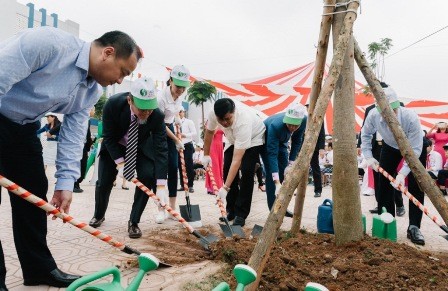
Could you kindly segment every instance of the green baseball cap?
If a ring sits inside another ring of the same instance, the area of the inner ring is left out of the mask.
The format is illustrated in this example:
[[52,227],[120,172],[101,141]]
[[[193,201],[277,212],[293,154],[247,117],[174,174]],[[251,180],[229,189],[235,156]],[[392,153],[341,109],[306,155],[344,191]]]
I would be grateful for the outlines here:
[[[392,110],[400,107],[400,102],[398,99],[396,92],[390,87],[385,87],[387,88],[383,88],[387,100]],[[377,104],[376,106],[377,110],[381,113],[381,110]]]
[[156,91],[153,80],[150,78],[143,77],[138,79],[131,84],[131,90],[130,92],[133,97],[134,105],[139,109],[145,110],[149,110],[158,108],[158,104],[156,95]]
[[283,123],[288,124],[296,125],[300,125],[301,124],[307,110],[306,110],[305,106],[302,105],[298,103],[294,103],[289,106],[288,107],[285,113],[285,115],[283,119]]

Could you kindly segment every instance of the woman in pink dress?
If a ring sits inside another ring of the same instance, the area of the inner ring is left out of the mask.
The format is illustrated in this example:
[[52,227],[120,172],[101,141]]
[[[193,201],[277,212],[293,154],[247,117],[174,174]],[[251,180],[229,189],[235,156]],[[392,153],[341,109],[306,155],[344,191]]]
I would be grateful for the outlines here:
[[431,128],[426,136],[429,139],[433,139],[435,144],[434,149],[436,151],[441,154],[443,161],[442,165],[445,165],[446,161],[445,150],[444,152],[443,146],[448,143],[448,128],[447,130],[448,124],[445,122],[441,122],[437,123]]
[[[210,153],[212,169],[217,188],[220,189],[223,184],[223,138],[224,132],[218,128],[215,132],[210,148]],[[213,188],[208,172],[206,174],[205,186],[208,194],[213,194]]]

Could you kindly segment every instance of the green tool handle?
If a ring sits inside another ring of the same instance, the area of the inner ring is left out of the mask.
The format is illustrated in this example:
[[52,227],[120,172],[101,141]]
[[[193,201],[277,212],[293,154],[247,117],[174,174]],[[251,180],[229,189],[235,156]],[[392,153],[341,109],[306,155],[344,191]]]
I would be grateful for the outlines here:
[[111,267],[106,269],[96,272],[96,273],[84,276],[76,280],[72,283],[69,286],[66,290],[69,291],[74,291],[78,288],[89,283],[109,275],[113,275],[113,280],[112,284],[116,284],[120,285],[120,273],[117,267]]
[[215,287],[212,291],[230,291],[230,287],[228,283],[224,282],[221,282],[220,284]]
[[125,290],[128,291],[138,291],[139,285],[140,287],[141,282],[144,277],[146,273],[144,270],[140,269],[138,273],[131,283],[129,285]]

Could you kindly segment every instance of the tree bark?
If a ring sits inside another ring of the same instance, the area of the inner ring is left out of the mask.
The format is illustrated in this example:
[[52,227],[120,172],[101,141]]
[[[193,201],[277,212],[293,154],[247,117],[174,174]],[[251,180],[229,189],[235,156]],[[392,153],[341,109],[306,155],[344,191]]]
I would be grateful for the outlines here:
[[[329,74],[319,95],[314,114],[309,121],[309,125],[306,130],[304,143],[298,157],[292,166],[292,174],[287,175],[276,200],[267,219],[265,226],[250,258],[249,264],[257,273],[257,280],[250,286],[248,290],[256,290],[259,284],[264,267],[269,257],[272,246],[282,222],[288,205],[295,189],[308,171],[310,160],[323,122],[323,118],[336,82],[339,76],[343,62],[343,58],[350,39],[352,35],[352,30],[353,24],[356,18],[356,13],[349,11],[346,14],[343,27],[341,29],[335,53],[330,68]],[[348,7],[351,11],[356,11],[359,5],[358,2],[351,2]]]
[[[344,63],[338,82],[336,84],[334,95],[334,131],[333,140],[334,158],[332,191],[334,203],[333,210],[333,223],[335,234],[335,240],[337,245],[345,244],[351,241],[358,241],[362,239],[363,235],[363,229],[361,215],[361,205],[359,191],[359,185],[356,152],[355,117],[354,113],[355,109],[354,86],[354,73],[353,38],[352,36],[345,54]],[[343,20],[344,14],[335,14],[333,22],[333,40],[336,44],[338,34]],[[341,6],[336,11],[345,10]],[[338,0],[338,4],[346,0]]]
[[378,80],[372,71],[358,44],[355,39],[354,43],[355,49],[355,59],[360,69],[368,83],[375,98],[377,103],[381,109],[381,114],[388,124],[396,140],[401,153],[410,167],[413,174],[422,190],[426,193],[446,224],[448,224],[448,203],[443,196],[441,192],[435,184],[433,180],[429,175],[423,165],[422,165],[412,149],[395,115],[386,100],[384,92],[380,85]]
[[[314,69],[314,74],[310,97],[308,112],[308,119],[311,119],[314,111],[315,105],[321,89],[325,66],[330,32],[333,15],[324,15],[334,11],[334,7],[324,6],[320,32],[317,51],[316,54],[316,59]],[[300,229],[303,210],[308,177],[308,171],[297,189],[297,194],[295,202],[293,221],[292,226],[290,231],[293,236],[297,235]],[[323,5],[334,5],[337,0],[326,0]]]

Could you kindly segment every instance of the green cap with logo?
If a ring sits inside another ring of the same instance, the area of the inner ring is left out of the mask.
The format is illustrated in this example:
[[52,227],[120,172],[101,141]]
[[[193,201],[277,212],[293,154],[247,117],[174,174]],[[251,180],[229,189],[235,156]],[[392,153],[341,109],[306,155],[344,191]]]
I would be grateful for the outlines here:
[[306,107],[298,103],[294,103],[289,105],[285,113],[285,115],[283,119],[283,123],[288,124],[296,125],[300,125],[307,112]]
[[139,109],[145,110],[149,110],[158,108],[158,104],[156,95],[156,91],[153,80],[151,78],[143,77],[132,82],[130,92],[133,97],[134,105]]
[[176,65],[172,70],[170,74],[170,76],[173,80],[174,84],[179,87],[189,87],[190,85],[190,72],[185,66],[181,65]]
[[[389,103],[392,110],[400,107],[400,102],[398,99],[398,97],[395,91],[389,86],[389,87],[382,88],[386,96],[387,102]],[[381,110],[377,104],[376,106],[377,110],[381,113]]]

